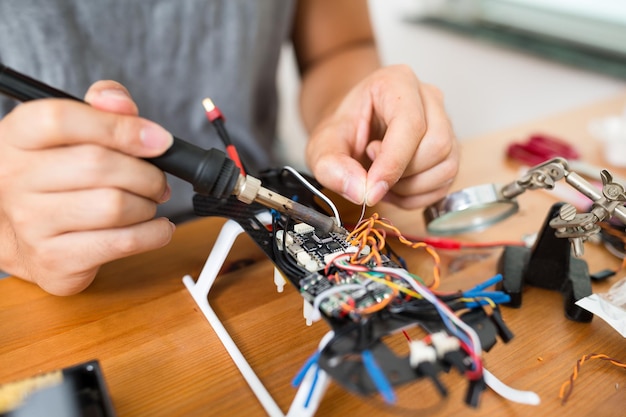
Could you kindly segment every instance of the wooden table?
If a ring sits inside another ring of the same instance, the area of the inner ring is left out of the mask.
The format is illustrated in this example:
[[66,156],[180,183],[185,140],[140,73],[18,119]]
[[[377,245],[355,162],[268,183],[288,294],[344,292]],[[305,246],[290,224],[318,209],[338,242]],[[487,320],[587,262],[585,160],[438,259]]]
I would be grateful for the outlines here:
[[[120,416],[225,415],[259,416],[265,413],[180,280],[185,273],[197,277],[224,220],[209,218],[179,226],[171,245],[160,250],[104,265],[94,284],[80,295],[62,298],[49,295],[34,286],[14,278],[0,279],[0,384],[93,359],[100,360],[114,406]],[[494,416],[554,415],[586,416],[623,415],[626,402],[626,380],[624,371],[603,362],[592,361],[584,366],[570,401],[562,407],[557,394],[562,383],[568,379],[578,358],[593,351],[626,360],[626,340],[597,317],[589,324],[575,323],[564,318],[561,293],[528,287],[524,291],[522,309],[503,309],[504,318],[516,336],[508,345],[500,342],[484,356],[486,367],[508,385],[537,392],[543,401],[538,408],[510,403],[488,390],[483,394],[479,410],[464,406],[465,380],[453,372],[442,377],[451,394],[445,399],[440,398],[429,381],[418,381],[398,389],[399,407],[388,408],[379,397],[361,398],[347,392],[332,382],[317,413],[321,416],[372,415],[409,416],[489,415]],[[290,381],[328,329],[323,321],[306,328],[302,315],[302,298],[290,287],[278,295],[272,280],[272,265],[246,236],[239,237],[210,295],[211,303],[242,351],[282,409],[286,411],[295,393]],[[504,183],[518,178],[519,165],[505,160],[504,151],[508,142],[523,139],[533,132],[550,133],[574,142],[590,162],[604,164],[598,145],[587,135],[586,124],[591,118],[620,113],[626,103],[625,95],[563,114],[464,142],[460,174],[454,188],[496,181]],[[523,235],[537,232],[555,198],[542,190],[522,194],[519,214],[483,232],[458,236],[465,241],[519,240]],[[478,261],[466,253],[443,253],[445,267],[454,260],[466,259],[465,267],[457,272],[444,268],[443,290],[465,289],[493,275],[500,251],[481,252]],[[382,206],[377,209],[408,234],[423,235],[421,213]],[[591,271],[619,267],[619,260],[602,248],[587,244],[584,252]],[[431,268],[424,256],[408,257],[409,269]],[[594,285],[594,291],[604,291],[624,274]],[[355,222],[357,209],[343,221]],[[626,171],[605,166],[624,178]]]

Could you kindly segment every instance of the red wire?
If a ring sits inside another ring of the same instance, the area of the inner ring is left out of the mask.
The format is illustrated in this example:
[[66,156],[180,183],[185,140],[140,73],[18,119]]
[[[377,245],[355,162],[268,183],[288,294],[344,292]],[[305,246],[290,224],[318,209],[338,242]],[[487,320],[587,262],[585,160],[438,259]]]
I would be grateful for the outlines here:
[[[462,242],[458,240],[446,238],[419,237],[403,234],[406,239],[416,242],[422,242],[437,249],[451,250],[472,249],[484,249],[495,248],[505,246],[525,246],[524,242],[518,241],[505,241],[483,242]],[[398,237],[396,233],[390,231],[386,232],[391,236]],[[349,230],[355,229],[353,225],[344,225]]]
[[231,144],[226,147],[226,151],[229,157],[233,160],[237,167],[241,170],[241,174],[245,176],[246,174],[242,164],[238,153],[234,145]]
[[246,173],[236,148],[230,141],[223,127],[225,119],[221,111],[208,97],[203,103],[205,110],[205,114],[208,120],[218,128],[218,133],[223,141],[225,142],[227,154],[240,170],[242,175],[246,176]]

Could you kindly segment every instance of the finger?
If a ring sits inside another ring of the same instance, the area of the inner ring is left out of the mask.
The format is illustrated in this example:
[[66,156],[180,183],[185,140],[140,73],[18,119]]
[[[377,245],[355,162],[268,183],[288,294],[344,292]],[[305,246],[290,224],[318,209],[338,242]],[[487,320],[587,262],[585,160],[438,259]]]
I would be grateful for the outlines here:
[[21,104],[5,118],[5,128],[14,133],[6,138],[21,149],[43,149],[67,145],[91,143],[117,150],[130,155],[142,157],[153,157],[162,154],[173,142],[173,136],[159,125],[143,118],[106,112],[76,101],[55,99],[44,99]]
[[138,115],[138,108],[127,89],[121,84],[114,81],[107,80],[103,80],[95,83],[90,87],[85,96],[85,101],[95,108],[106,111],[120,114],[133,115]]
[[[123,227],[142,222],[152,219],[156,213],[157,204],[153,201],[113,188],[99,188],[90,190],[45,194],[28,194],[23,201],[23,210],[12,210],[12,220],[16,228],[23,231],[37,233],[38,237],[44,239],[69,232]],[[27,239],[34,240],[36,236],[22,236]],[[32,224],[40,224],[42,227],[33,227]]]
[[374,88],[381,95],[373,100],[374,108],[374,114],[378,116],[386,127],[381,144],[368,147],[370,157],[373,161],[367,175],[367,194],[366,201],[368,205],[374,204],[380,200],[390,187],[394,185],[402,175],[414,156],[422,138],[426,131],[426,120],[420,94],[419,82],[407,67],[394,68],[397,83],[386,83],[384,87]]
[[[176,226],[164,218],[158,218],[146,222],[123,228],[67,233],[48,240],[39,248],[38,264],[40,268],[33,279],[37,284],[50,293],[60,295],[68,295],[80,292],[91,283],[99,266],[105,263],[128,256],[149,251],[165,246],[171,239]],[[57,271],[55,275],[47,271]],[[73,262],[66,262],[69,257]]]
[[357,138],[361,135],[358,126],[356,129],[346,122],[341,125],[334,123],[328,123],[315,131],[307,145],[307,163],[317,180],[324,186],[340,194],[348,200],[356,204],[362,204],[365,194],[365,181],[367,173],[363,167],[353,156],[358,145],[351,148],[351,142],[348,138]]
[[125,190],[138,196],[148,198],[158,203],[164,202],[169,196],[169,191],[165,175],[161,170],[146,161],[99,146],[93,145],[77,145],[58,148],[48,149],[38,152],[38,163],[32,166],[24,175],[21,186],[36,191],[48,193],[62,191],[74,191],[95,188],[115,188],[121,190]]
[[413,209],[427,206],[445,197],[449,190],[449,184],[425,193],[419,194],[412,194],[407,196],[399,195],[393,191],[388,192],[383,199],[384,201],[392,203],[397,206],[404,209]]
[[337,153],[338,154],[327,154],[318,161],[314,175],[321,184],[330,189],[341,194],[346,199],[356,204],[362,204],[365,194],[365,188],[366,184],[365,180],[367,172],[356,160],[346,155]]
[[405,169],[404,176],[417,174],[429,170],[447,159],[457,150],[457,141],[449,119],[447,115],[443,101],[443,96],[439,90],[432,86],[428,85],[423,85],[422,90],[424,113],[426,120],[427,129],[421,140],[414,156]]
[[414,195],[423,194],[448,186],[452,183],[456,172],[456,164],[450,160],[442,163],[425,172],[410,176],[401,178],[390,190],[397,195],[407,197]]
[[455,178],[458,171],[458,145],[456,141],[452,141],[451,151],[442,162],[424,171],[418,170],[418,173],[412,173],[409,167],[403,175],[391,189],[396,195],[406,197],[418,194],[427,193],[445,186],[449,186]]
[[[377,170],[390,163],[395,164],[399,168],[404,167],[403,171],[397,179],[413,176],[411,189],[401,185],[400,187],[391,182],[391,186],[397,193],[400,188],[400,194],[408,195],[436,189],[442,186],[454,177],[457,171],[458,149],[457,142],[446,114],[441,93],[436,89],[429,86],[423,86],[422,92],[425,123],[427,128],[422,137],[415,137],[417,133],[413,133],[414,141],[417,146],[408,159],[393,159],[391,155],[395,150],[391,149],[387,154],[383,154],[384,149],[395,142],[392,131],[388,129],[382,142],[373,142],[368,145],[367,153],[374,161],[368,173],[368,188],[371,182],[376,184]],[[384,195],[381,189],[371,188],[368,192],[368,204],[374,204]],[[443,165],[428,176],[417,175],[428,171],[439,165]],[[395,177],[387,177],[387,180],[393,181]],[[410,147],[404,150],[410,153]],[[377,164],[378,160],[382,164]]]

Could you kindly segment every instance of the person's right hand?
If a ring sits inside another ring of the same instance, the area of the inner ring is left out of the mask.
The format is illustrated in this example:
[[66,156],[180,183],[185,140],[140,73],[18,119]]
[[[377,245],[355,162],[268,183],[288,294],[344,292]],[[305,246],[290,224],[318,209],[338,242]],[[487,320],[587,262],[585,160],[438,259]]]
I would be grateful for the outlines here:
[[169,199],[170,190],[163,172],[142,158],[155,157],[165,152],[172,142],[172,135],[153,122],[138,117],[137,107],[124,87],[112,81],[100,81],[91,86],[85,98],[92,106],[72,100],[51,99],[37,100],[22,104],[0,120],[0,270],[33,282],[52,294],[69,295],[82,291],[92,282],[100,266],[109,261],[164,246],[171,238],[175,226],[166,218],[154,218],[157,205]]

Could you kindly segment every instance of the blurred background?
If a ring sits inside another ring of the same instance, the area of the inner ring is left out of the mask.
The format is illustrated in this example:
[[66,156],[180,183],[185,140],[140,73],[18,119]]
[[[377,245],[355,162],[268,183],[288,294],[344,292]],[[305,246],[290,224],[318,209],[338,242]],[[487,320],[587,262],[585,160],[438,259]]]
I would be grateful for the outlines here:
[[[613,96],[626,91],[626,0],[368,0],[383,64],[405,63],[411,66],[421,80],[438,86],[444,93],[447,109],[459,139],[464,140],[483,134],[537,119]],[[297,98],[298,78],[290,46],[285,46],[279,72],[281,108],[279,127],[281,152],[292,166],[304,170],[303,150],[306,137],[299,120]]]

